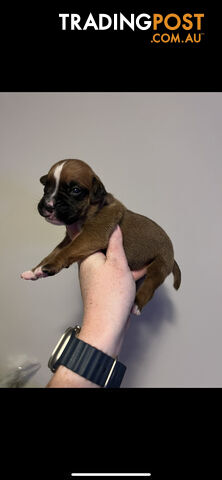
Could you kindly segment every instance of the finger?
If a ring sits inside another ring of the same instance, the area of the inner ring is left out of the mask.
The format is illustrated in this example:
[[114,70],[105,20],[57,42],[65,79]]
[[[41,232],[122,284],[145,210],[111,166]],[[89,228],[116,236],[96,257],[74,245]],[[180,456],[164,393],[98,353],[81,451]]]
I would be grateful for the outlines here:
[[144,267],[144,268],[137,271],[133,271],[131,272],[135,281],[139,280],[141,278],[145,275],[146,275],[147,271],[147,267]]
[[106,255],[107,260],[113,262],[117,263],[117,261],[120,266],[128,266],[128,265],[123,246],[123,241],[122,232],[118,224],[110,237]]
[[101,252],[96,252],[90,255],[86,258],[78,262],[78,268],[79,272],[84,270],[87,269],[96,267],[94,268],[96,268],[102,264],[104,264],[106,260],[106,259],[105,255]]

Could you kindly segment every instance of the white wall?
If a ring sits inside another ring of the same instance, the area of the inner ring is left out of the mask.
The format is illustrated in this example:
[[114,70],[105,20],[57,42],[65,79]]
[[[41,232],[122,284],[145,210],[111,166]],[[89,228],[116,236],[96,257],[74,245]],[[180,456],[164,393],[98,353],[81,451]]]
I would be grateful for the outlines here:
[[140,318],[133,318],[120,358],[128,367],[123,383],[125,387],[196,387],[222,386],[221,362],[222,358],[221,340],[222,336],[221,296],[222,274],[221,247],[222,163],[221,159],[222,139],[221,131],[222,109],[222,93],[38,93],[0,94],[1,204],[1,305],[0,360],[2,368],[14,357],[25,354],[40,361],[42,366],[29,385],[44,386],[51,377],[47,365],[49,355],[60,335],[67,326],[81,321],[82,306],[76,265],[57,276],[30,283],[20,279],[20,272],[33,266],[59,242],[63,234],[63,227],[56,227],[46,223],[38,214],[36,207],[43,191],[38,178],[47,172],[52,163],[64,158],[80,158],[89,163],[102,179],[107,188],[129,208],[154,219],[167,231],[174,244],[175,256],[182,270],[182,284],[178,293],[172,288],[172,275],[160,287]]

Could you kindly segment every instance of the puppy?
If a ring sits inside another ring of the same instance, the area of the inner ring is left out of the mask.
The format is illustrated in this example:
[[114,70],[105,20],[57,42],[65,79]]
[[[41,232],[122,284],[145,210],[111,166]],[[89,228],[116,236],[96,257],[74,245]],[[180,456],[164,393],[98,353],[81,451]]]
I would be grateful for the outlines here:
[[178,265],[174,259],[174,254],[172,242],[163,229],[150,219],[129,210],[110,193],[108,193],[100,179],[86,163],[80,160],[72,159],[66,159],[58,162],[52,166],[47,175],[41,176],[40,181],[44,186],[44,194],[38,205],[38,211],[47,221],[55,225],[66,225],[66,234],[64,239],[52,252],[30,271],[25,272],[20,276],[24,279],[36,280],[43,277],[55,275],[61,270],[99,250],[106,250],[110,236],[117,224],[121,227],[123,238],[123,245],[130,269],[135,271],[147,266],[147,273],[143,282],[136,293],[135,304],[133,312],[139,315],[144,305],[152,298],[155,291],[162,283],[167,276],[172,272],[174,277],[174,288],[178,289],[181,282],[181,273]]

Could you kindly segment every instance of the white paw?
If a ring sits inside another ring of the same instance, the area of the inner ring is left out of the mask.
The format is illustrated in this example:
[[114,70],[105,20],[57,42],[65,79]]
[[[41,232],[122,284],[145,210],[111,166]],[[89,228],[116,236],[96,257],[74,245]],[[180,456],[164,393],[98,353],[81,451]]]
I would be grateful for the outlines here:
[[138,316],[142,313],[141,312],[138,306],[136,305],[138,304],[134,304],[133,309],[132,307],[131,313],[132,313]]
[[39,267],[35,269],[34,272],[30,270],[31,271],[26,271],[21,274],[21,278],[25,279],[26,280],[38,280],[39,278],[43,278],[49,276],[46,273],[42,272],[42,271],[41,267]]

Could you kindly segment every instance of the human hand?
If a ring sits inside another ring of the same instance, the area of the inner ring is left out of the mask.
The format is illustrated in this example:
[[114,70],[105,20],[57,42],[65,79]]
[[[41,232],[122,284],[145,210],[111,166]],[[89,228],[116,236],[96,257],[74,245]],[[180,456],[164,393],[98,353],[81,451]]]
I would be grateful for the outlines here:
[[[88,257],[79,264],[79,272],[80,284],[84,307],[84,314],[82,326],[78,338],[95,347],[107,354],[114,357],[118,356],[126,332],[129,316],[135,297],[136,287],[135,282],[144,276],[146,272],[146,268],[136,272],[131,272],[128,265],[122,243],[122,233],[119,225],[114,231],[110,238],[106,254],[106,256],[101,252],[97,252]],[[62,388],[66,387],[75,388],[90,388],[99,386],[61,365],[57,370],[47,386],[47,387]]]
[[122,242],[122,233],[120,227],[117,226],[110,238],[106,254],[106,257],[102,252],[98,252],[88,257],[80,263],[79,272],[80,284],[84,307],[84,316],[81,331],[77,337],[114,357],[118,355],[124,338],[131,309],[135,298],[136,290],[136,286],[135,281],[144,276],[146,272],[146,268],[136,272],[131,272],[128,265]]

